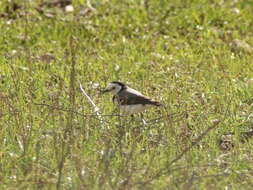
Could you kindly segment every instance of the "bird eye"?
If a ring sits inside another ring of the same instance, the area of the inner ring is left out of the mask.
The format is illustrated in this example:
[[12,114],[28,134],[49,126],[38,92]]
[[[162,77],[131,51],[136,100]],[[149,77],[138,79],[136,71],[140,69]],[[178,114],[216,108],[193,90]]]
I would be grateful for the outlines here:
[[116,89],[114,88],[116,87],[112,87],[112,90]]

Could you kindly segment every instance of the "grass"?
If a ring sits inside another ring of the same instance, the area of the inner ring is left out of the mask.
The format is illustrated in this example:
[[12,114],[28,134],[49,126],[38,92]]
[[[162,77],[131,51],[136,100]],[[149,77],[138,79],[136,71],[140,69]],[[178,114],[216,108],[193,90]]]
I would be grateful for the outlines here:
[[[39,6],[39,1],[23,2],[15,1],[19,8],[8,12],[13,5],[5,1],[1,1],[0,16],[0,127],[0,169],[1,189],[240,189],[252,189],[253,159],[251,132],[253,125],[252,108],[253,80],[252,57],[253,36],[252,1],[216,1],[206,0],[184,1],[158,1],[154,0],[132,1],[99,1],[91,0],[92,8],[84,1],[73,1],[74,12],[66,12],[58,6]],[[144,127],[137,117],[134,121],[129,118],[115,116],[110,94],[102,96],[99,92],[108,82],[116,80],[123,81],[147,95],[163,103],[165,107],[161,109],[152,109],[145,112],[144,117],[149,123]],[[102,120],[97,117],[90,103],[80,90],[78,81],[80,81],[85,91],[99,108]]]

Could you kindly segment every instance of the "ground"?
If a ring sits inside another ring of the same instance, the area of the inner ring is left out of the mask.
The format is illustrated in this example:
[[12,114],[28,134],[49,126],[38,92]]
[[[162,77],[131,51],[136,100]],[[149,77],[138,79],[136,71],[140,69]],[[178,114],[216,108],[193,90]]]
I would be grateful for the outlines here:
[[[28,1],[2,0],[0,4],[0,85],[0,169],[1,189],[211,189],[253,189],[253,107],[253,35],[252,0],[195,0],[191,1],[173,0],[131,0],[127,1],[115,0],[82,0]],[[120,117],[112,104],[110,95],[101,95],[100,91],[111,81],[122,81],[146,95],[163,103],[164,107],[147,110],[143,115],[148,125],[143,125],[140,116],[130,117]]]

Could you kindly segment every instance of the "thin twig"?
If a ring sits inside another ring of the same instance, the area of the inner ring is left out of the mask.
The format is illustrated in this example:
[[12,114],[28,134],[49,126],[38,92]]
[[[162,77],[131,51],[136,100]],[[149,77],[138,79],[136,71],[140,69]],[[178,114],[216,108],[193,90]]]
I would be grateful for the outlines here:
[[[73,137],[74,117],[74,113],[72,112],[68,112],[66,124],[63,135],[63,137],[61,140],[61,147],[60,151],[61,155],[58,165],[58,177],[56,185],[57,190],[61,189],[62,184],[63,172],[65,165],[66,160],[71,151],[71,146],[69,145],[73,144]],[[75,105],[75,94],[76,70],[76,59],[75,55],[76,45],[74,38],[71,34],[69,41],[69,48],[70,48],[69,52],[67,52],[70,57],[70,60],[68,58],[67,61],[68,62],[70,61],[71,67],[69,79],[70,79],[69,90],[69,101],[71,109],[72,110],[74,109]]]
[[[93,117],[91,116],[97,117],[97,114],[84,114],[74,110],[69,109],[62,107],[57,106],[43,103],[34,103],[34,105],[42,106],[46,106],[51,108],[54,109],[67,112],[72,112],[79,115],[86,117]],[[100,114],[101,117],[115,117],[113,116],[120,117],[125,117],[127,116],[116,114]]]
[[[95,114],[84,114],[74,110],[65,108],[63,107],[52,105],[44,103],[34,103],[34,105],[40,106],[44,106],[49,107],[53,109],[62,111],[67,112],[72,112],[78,115],[85,117],[93,117],[95,118],[99,115]],[[147,124],[151,124],[158,123],[164,121],[161,119],[170,118],[174,116],[179,116],[184,114],[189,111],[193,111],[191,110],[186,110],[188,111],[180,112],[175,112],[168,115],[164,115],[160,117],[148,120],[147,123]],[[103,114],[99,113],[101,117],[128,117],[127,115],[113,114]],[[177,120],[173,122],[177,122],[179,120]],[[100,119],[98,118],[97,118],[98,120]],[[142,126],[142,125],[143,124],[139,125]],[[5,115],[7,115],[6,113]]]
[[171,166],[178,161],[188,152],[194,147],[200,143],[203,138],[208,135],[210,131],[218,127],[220,123],[224,121],[226,118],[228,113],[230,102],[231,104],[231,99],[228,105],[225,113],[222,119],[217,120],[213,122],[213,125],[212,125],[206,129],[203,133],[201,133],[198,137],[190,146],[185,148],[180,154],[176,156],[173,160],[167,162],[166,167],[161,168],[158,172],[149,179],[145,181],[141,182],[138,182],[132,185],[140,185],[144,186],[156,179],[162,176],[171,171]]
[[149,183],[163,175],[169,172],[170,170],[171,165],[179,160],[188,152],[202,140],[212,129],[216,128],[221,121],[220,119],[219,121],[218,121],[204,131],[190,146],[185,149],[178,155],[172,160],[167,163],[165,167],[161,169],[153,176],[150,179],[143,182],[137,182],[136,185],[138,184],[140,185],[144,185],[144,186]]

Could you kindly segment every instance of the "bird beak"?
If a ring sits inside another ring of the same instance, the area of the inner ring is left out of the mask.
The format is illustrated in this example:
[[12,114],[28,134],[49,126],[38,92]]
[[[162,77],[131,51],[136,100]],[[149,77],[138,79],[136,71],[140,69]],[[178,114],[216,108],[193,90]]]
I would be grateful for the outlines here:
[[109,90],[107,89],[105,89],[101,91],[101,94],[103,94],[107,92],[109,92]]

